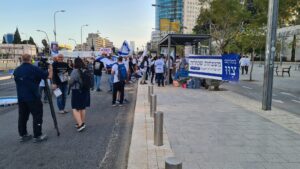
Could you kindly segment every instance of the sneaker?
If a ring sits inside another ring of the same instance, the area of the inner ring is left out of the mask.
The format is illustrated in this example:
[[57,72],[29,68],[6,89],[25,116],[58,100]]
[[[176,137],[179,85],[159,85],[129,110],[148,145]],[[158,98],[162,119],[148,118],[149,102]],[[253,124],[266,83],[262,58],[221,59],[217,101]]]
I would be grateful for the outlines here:
[[119,107],[123,107],[123,104],[119,104]]
[[117,100],[116,103],[119,104],[121,102]]
[[129,103],[129,100],[125,99],[124,100],[125,103]]
[[58,111],[58,114],[65,114],[65,111],[61,110],[63,111]]
[[48,136],[44,134],[45,135],[42,135],[33,139],[35,140],[32,142],[36,143],[46,141],[48,138]]
[[69,113],[69,111],[67,110],[62,111],[65,113],[63,114]]
[[116,107],[117,105],[116,104],[112,104],[112,107]]
[[84,130],[86,126],[85,125],[83,122],[82,125],[77,127],[77,131],[80,132]]
[[27,134],[23,136],[21,136],[20,141],[21,142],[26,142],[32,139],[32,135]]

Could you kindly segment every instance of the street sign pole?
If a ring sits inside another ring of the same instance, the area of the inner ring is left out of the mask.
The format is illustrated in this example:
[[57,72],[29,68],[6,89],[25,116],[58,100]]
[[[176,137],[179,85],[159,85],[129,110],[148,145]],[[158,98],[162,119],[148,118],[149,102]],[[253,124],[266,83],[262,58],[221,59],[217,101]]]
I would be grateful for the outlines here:
[[265,110],[271,110],[272,100],[273,79],[274,64],[274,60],[276,52],[276,36],[277,28],[278,12],[279,0],[269,0],[268,19],[267,31],[266,48],[266,55],[265,64],[264,77],[263,92],[262,109]]

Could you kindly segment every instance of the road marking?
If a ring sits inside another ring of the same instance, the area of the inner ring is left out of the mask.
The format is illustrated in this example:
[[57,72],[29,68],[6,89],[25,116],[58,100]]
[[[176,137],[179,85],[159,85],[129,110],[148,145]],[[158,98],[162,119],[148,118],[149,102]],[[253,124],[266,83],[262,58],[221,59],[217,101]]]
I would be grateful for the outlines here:
[[288,95],[286,96],[296,97],[296,96],[290,93],[284,92],[279,92],[283,95]]
[[292,101],[300,104],[300,101],[298,100],[292,100]]
[[283,104],[284,102],[280,100],[272,99],[273,102],[275,102]]
[[7,82],[9,83],[4,83],[0,84],[0,86],[12,84],[16,83],[14,82]]
[[241,87],[251,90],[254,89],[246,86],[243,86]]

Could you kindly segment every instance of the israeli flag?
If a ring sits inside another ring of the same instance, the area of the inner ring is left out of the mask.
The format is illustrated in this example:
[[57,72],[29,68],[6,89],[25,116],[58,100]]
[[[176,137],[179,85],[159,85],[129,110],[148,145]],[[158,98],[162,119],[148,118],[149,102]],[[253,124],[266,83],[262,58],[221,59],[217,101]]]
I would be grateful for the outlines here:
[[127,41],[125,40],[123,43],[123,44],[120,49],[118,53],[118,55],[124,57],[124,56],[128,56],[130,54],[131,50]]

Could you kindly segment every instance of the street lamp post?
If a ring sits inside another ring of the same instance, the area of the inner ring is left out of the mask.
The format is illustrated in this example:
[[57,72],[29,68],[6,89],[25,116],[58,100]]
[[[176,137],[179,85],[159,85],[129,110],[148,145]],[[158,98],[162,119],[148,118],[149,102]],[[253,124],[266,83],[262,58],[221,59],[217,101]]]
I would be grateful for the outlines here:
[[83,47],[82,38],[82,31],[83,27],[87,27],[89,25],[87,24],[83,25],[81,27],[81,51],[83,51]]
[[274,61],[276,50],[276,40],[277,24],[278,16],[279,0],[269,0],[269,4],[268,21],[267,29],[266,52],[266,58],[265,62],[264,79],[263,90],[262,109],[265,110],[271,110],[272,102],[273,79],[274,69]]
[[48,35],[45,31],[41,30],[36,30],[37,32],[41,32],[45,34],[47,39],[48,43],[50,43]]
[[76,48],[77,44],[76,40],[71,38],[67,39],[70,41],[73,41],[75,43],[75,47],[74,50]]
[[65,10],[57,10],[59,11],[55,11],[54,14],[54,29],[55,43],[56,41],[56,34],[57,36],[56,31],[56,14],[60,12],[65,12]]
[[[41,32],[45,34],[48,42],[49,43],[50,43],[48,35],[45,31],[41,30],[36,30],[37,32]],[[49,49],[49,54],[51,54],[51,51]],[[49,45],[50,45],[51,44],[49,44]]]

